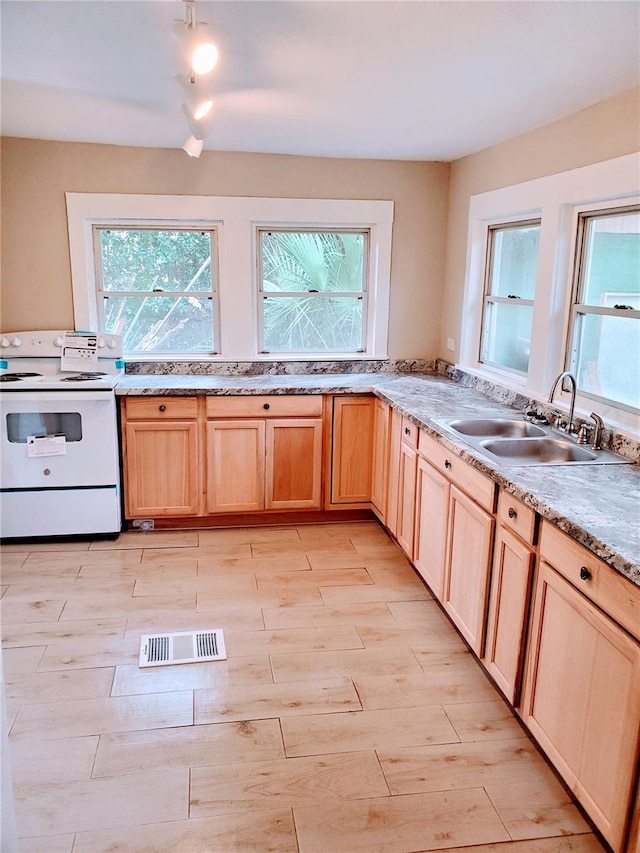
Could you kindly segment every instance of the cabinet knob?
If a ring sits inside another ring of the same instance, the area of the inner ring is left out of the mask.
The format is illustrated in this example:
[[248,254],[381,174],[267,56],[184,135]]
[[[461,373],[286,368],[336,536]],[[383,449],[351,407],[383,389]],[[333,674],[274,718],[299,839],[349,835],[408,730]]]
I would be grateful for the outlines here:
[[263,405],[263,409],[265,410],[269,410],[270,408],[270,404],[268,403],[264,403]]
[[411,434],[410,433],[410,428],[406,427],[404,429],[404,433],[407,435]]
[[51,473],[50,469],[49,468],[45,468],[43,471],[43,472],[45,476],[49,476]]
[[447,458],[444,463],[444,465],[446,469],[450,469],[452,466],[452,464]]
[[514,519],[517,517],[517,512],[513,507],[509,507],[508,514],[509,518]]
[[580,578],[585,581],[590,579],[591,577],[591,573],[587,567],[583,566],[580,569]]
[[166,405],[162,404],[160,405],[159,406],[159,411],[163,412],[166,411]]

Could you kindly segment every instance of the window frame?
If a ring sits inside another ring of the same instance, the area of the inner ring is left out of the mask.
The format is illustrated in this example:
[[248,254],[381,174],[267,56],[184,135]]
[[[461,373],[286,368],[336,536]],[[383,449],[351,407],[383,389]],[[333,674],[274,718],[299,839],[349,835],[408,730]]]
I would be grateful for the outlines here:
[[[582,301],[586,285],[585,277],[589,244],[588,235],[589,222],[594,219],[630,213],[640,214],[640,204],[626,204],[621,206],[617,200],[596,209],[581,210],[577,212],[576,237],[576,246],[569,322],[566,342],[565,369],[573,373],[578,383],[577,366],[582,324],[578,322],[578,316],[585,315],[608,316],[640,320],[640,309],[620,309],[591,305]],[[601,405],[611,405],[610,399],[578,388],[580,395]],[[640,410],[616,400],[615,407],[635,414]]]
[[[208,233],[211,247],[211,290],[203,291],[189,291],[188,296],[212,300],[212,336],[214,345],[213,350],[173,351],[153,352],[133,350],[128,353],[129,358],[154,358],[169,359],[182,355],[192,356],[196,359],[205,355],[217,355],[220,337],[220,319],[219,288],[218,239],[217,226],[207,228],[178,224],[147,222],[143,224],[128,225],[121,222],[114,224],[96,224],[92,225],[93,247],[93,258],[95,269],[95,283],[97,307],[97,320],[100,330],[104,331],[105,311],[105,301],[110,295],[135,298],[145,298],[153,295],[156,291],[105,291],[103,287],[103,268],[100,247],[100,232],[109,230],[162,231],[198,231]],[[188,291],[162,291],[162,297],[178,300],[184,298]]]
[[536,226],[541,227],[541,218],[532,218],[512,221],[498,224],[494,223],[490,224],[487,229],[487,240],[484,282],[484,290],[483,307],[479,343],[478,362],[492,369],[497,369],[518,376],[526,376],[526,372],[493,362],[484,357],[485,348],[485,336],[488,331],[487,326],[490,305],[507,304],[534,307],[535,299],[526,299],[515,296],[498,296],[491,293],[493,274],[493,264],[495,256],[495,234],[500,231]]
[[[288,350],[266,349],[264,338],[264,314],[263,305],[266,298],[284,298],[303,297],[311,299],[341,298],[362,299],[362,326],[361,347],[356,349],[306,350],[302,353],[316,353],[320,355],[334,355],[344,358],[361,355],[367,350],[368,313],[369,303],[368,271],[369,249],[371,239],[370,228],[307,227],[285,226],[276,227],[260,225],[256,227],[255,252],[256,267],[258,350],[261,354],[280,357],[282,355],[298,355],[299,351]],[[280,294],[263,290],[263,262],[261,234],[266,232],[289,233],[321,233],[360,234],[364,236],[363,257],[363,270],[362,291],[332,291],[322,292],[288,291]]]
[[[395,203],[390,200],[328,199],[286,199],[282,198],[66,193],[74,314],[76,328],[98,329],[99,320],[93,258],[92,225],[139,226],[151,221],[159,225],[187,226],[205,230],[215,226],[218,235],[219,293],[220,330],[218,352],[204,357],[186,353],[168,358],[164,355],[126,356],[137,361],[274,361],[321,361],[387,359],[391,270],[391,245]],[[265,354],[258,349],[257,301],[256,230],[257,226],[275,229],[280,227],[370,230],[370,240],[367,261],[369,276],[369,306],[366,334],[366,350],[362,353],[320,352]]]
[[[578,217],[585,212],[640,205],[640,152],[473,196],[470,200],[465,284],[461,313],[459,366],[471,374],[502,385],[531,399],[545,402],[554,379],[567,365],[577,245]],[[488,227],[494,225],[533,218],[541,219],[538,267],[529,371],[523,376],[479,362]],[[608,400],[599,405],[598,412],[602,417],[634,435],[640,434],[640,414]],[[576,412],[589,416],[594,401],[579,391],[576,397]],[[555,399],[568,408],[569,393],[561,392]]]

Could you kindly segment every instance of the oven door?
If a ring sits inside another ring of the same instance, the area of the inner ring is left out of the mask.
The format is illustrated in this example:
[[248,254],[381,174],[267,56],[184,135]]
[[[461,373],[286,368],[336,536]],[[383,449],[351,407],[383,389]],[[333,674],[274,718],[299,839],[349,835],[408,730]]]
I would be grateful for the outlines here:
[[[38,489],[117,485],[119,481],[119,462],[115,394],[111,391],[54,392],[36,391],[0,393],[0,486],[2,490],[34,488]],[[29,440],[32,436],[41,441]]]

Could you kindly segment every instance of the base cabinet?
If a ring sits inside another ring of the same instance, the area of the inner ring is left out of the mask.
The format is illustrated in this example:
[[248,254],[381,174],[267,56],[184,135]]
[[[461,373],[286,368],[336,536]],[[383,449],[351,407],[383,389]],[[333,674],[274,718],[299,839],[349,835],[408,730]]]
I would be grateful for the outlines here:
[[494,516],[495,486],[487,477],[471,468],[424,432],[420,431],[418,446],[419,453],[415,525],[415,565],[474,652],[481,657],[484,642],[485,622],[495,521]]
[[543,560],[538,573],[523,714],[524,721],[615,852],[622,849],[628,814],[634,790],[640,737],[640,645],[561,575],[547,562]]
[[321,509],[322,419],[264,419],[207,422],[207,493],[206,508],[208,513],[220,513],[253,512],[262,510]]
[[446,565],[442,602],[445,609],[475,653],[480,656],[483,650],[485,617],[489,583],[494,524],[494,518],[457,488],[451,485],[449,501],[449,512]]
[[129,400],[126,404],[123,434],[123,447],[125,494],[125,514],[127,518],[189,516],[199,514],[201,497],[199,425],[197,419],[197,402],[195,398],[177,398],[162,397]]
[[265,454],[265,420],[234,421],[209,421],[206,425],[207,465],[206,511],[210,513],[259,511],[265,509],[264,488]]
[[400,464],[398,474],[398,502],[396,522],[396,536],[398,543],[409,559],[413,560],[415,518],[416,496],[416,478],[418,470],[418,427],[403,417],[400,447]]
[[516,706],[519,702],[532,585],[536,554],[533,544],[536,533],[536,513],[505,493],[501,493],[498,502],[498,521],[493,552],[492,573],[485,648],[482,662],[498,686],[512,705]]
[[370,396],[346,396],[333,398],[332,426],[332,442],[330,468],[330,496],[329,505],[357,505],[369,507],[371,499],[373,443],[374,398]]
[[450,485],[449,481],[428,462],[423,456],[419,456],[417,463],[416,503],[415,512],[414,563],[416,569],[430,587],[436,597],[441,601],[443,596],[445,566]]
[[383,524],[386,522],[388,491],[389,456],[390,420],[390,408],[388,404],[376,398],[374,406],[372,476],[371,485],[371,501],[374,511]]

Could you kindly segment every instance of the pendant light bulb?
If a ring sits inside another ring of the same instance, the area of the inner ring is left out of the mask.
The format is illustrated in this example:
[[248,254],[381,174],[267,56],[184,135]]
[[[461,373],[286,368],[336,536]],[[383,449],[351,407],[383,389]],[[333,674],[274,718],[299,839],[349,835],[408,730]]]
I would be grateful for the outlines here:
[[217,63],[219,54],[216,46],[212,41],[204,40],[197,44],[193,49],[190,60],[191,68],[196,75],[202,76],[211,72]]

